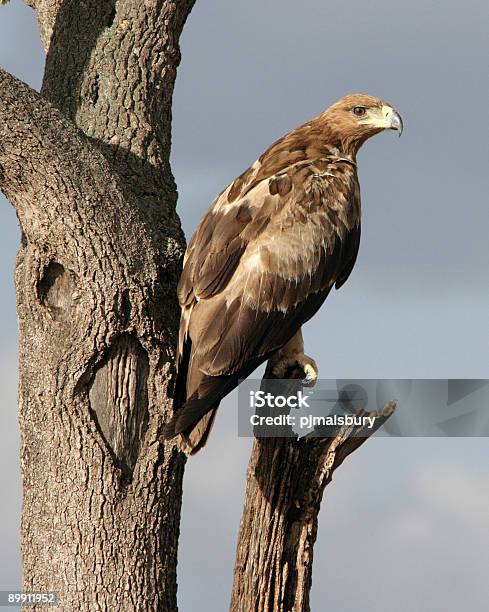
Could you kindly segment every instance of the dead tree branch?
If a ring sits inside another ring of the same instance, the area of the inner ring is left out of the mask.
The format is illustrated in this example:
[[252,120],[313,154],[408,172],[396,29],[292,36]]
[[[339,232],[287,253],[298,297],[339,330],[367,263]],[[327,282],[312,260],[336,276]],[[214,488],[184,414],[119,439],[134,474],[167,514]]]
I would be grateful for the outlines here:
[[[252,610],[259,612],[308,612],[310,590],[312,581],[313,548],[316,540],[319,512],[324,490],[331,481],[334,473],[347,457],[364,443],[389,417],[395,411],[395,401],[390,401],[381,412],[361,413],[357,415],[376,417],[374,428],[366,430],[359,426],[341,426],[330,437],[276,438],[255,438],[248,468],[245,505],[240,525],[230,611],[237,612]],[[272,378],[269,366],[263,380]],[[294,373],[299,378],[304,373]]]

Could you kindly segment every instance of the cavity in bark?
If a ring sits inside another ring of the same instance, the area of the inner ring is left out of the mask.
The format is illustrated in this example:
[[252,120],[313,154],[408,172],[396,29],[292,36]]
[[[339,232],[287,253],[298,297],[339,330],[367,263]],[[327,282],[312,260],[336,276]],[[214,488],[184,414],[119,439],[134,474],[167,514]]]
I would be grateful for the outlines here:
[[130,293],[128,289],[124,289],[120,295],[120,309],[119,307],[123,327],[127,326],[131,318],[132,307],[130,299]]
[[75,284],[73,276],[71,272],[66,270],[61,264],[55,261],[51,261],[45,269],[41,278],[38,282],[37,287],[38,296],[40,301],[49,311],[53,319],[65,322],[70,322],[71,316],[73,295]]

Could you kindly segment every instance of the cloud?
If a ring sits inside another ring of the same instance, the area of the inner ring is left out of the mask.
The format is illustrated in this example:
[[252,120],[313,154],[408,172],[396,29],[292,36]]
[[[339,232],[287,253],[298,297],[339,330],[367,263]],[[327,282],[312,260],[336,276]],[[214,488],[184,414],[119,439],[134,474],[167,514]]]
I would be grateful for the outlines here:
[[[456,461],[433,460],[427,449],[439,448],[443,456],[443,445],[434,441],[411,439],[407,445],[413,455],[411,470],[396,470],[400,455],[396,456],[390,470],[379,471],[375,449],[357,451],[369,464],[363,471],[368,473],[370,482],[380,481],[383,490],[374,484],[371,490],[371,500],[367,504],[364,487],[359,487],[358,496],[352,487],[348,492],[338,490],[362,479],[362,471],[358,466],[341,481],[340,473],[330,492],[326,490],[328,505],[323,506],[313,578],[313,609],[320,609],[320,602],[340,611],[359,610],[369,611],[392,610],[426,612],[434,610],[482,612],[489,593],[486,575],[489,558],[489,528],[487,520],[489,489],[486,478],[467,467],[456,467]],[[343,502],[340,515],[331,504],[338,497],[349,497],[349,509]],[[473,448],[482,447],[484,442],[476,440]],[[451,451],[459,440],[449,440]],[[425,449],[425,464],[420,454]]]
[[[487,478],[462,468],[444,468],[428,466],[416,475],[414,481],[414,488],[417,495],[430,509],[443,515],[444,519],[466,526],[476,530],[481,534],[486,534],[489,546],[489,522],[488,518],[489,500],[489,482]],[[457,443],[455,439],[453,443],[455,447]]]

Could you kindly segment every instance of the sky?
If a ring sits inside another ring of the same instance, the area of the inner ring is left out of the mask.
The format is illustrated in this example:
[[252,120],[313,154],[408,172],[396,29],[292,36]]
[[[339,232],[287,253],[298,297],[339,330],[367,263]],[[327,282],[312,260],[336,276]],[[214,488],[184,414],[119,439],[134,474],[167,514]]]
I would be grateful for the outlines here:
[[[403,117],[405,129],[401,139],[389,132],[367,142],[359,156],[359,175],[362,188],[362,242],[356,266],[347,284],[332,296],[304,330],[306,352],[315,358],[323,378],[489,378],[488,206],[487,201],[487,28],[489,8],[485,0],[452,1],[416,0],[406,3],[383,0],[353,0],[341,3],[322,0],[250,0],[238,3],[221,0],[198,0],[181,37],[182,59],[175,88],[172,163],[179,191],[179,213],[188,238],[215,195],[281,135],[315,115],[346,93],[367,92],[389,101]],[[487,473],[488,438],[377,438],[369,441],[342,466],[325,493],[315,554],[312,595],[312,611],[364,612],[411,611],[483,612],[489,593],[486,575],[489,562],[488,486]],[[217,612],[228,607],[236,538],[243,501],[244,477],[252,441],[236,437],[236,393],[223,402],[211,440],[204,451],[187,463],[179,563],[179,605],[182,611]],[[3,491],[0,519],[0,590],[20,586],[19,536],[20,495],[16,403],[16,318],[12,273],[19,237],[15,215],[8,203],[0,196],[0,275],[1,299],[0,381],[3,399],[0,485]],[[0,8],[0,65],[38,89],[44,64],[33,11],[19,0]]]

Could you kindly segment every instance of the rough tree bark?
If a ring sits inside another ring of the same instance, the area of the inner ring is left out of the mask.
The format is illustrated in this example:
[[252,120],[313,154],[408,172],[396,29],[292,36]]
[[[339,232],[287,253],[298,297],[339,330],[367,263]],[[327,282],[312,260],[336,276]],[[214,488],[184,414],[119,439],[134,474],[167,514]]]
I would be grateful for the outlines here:
[[176,610],[176,559],[184,459],[172,445],[163,445],[160,429],[169,416],[175,341],[179,315],[175,291],[185,242],[175,210],[176,191],[169,164],[172,91],[180,57],[178,37],[195,0],[29,0],[38,15],[42,40],[48,56],[41,96],[4,71],[0,71],[0,187],[17,211],[22,235],[16,270],[17,303],[20,334],[19,414],[22,440],[21,457],[24,497],[22,519],[23,583],[26,590],[52,590],[60,592],[60,610]]
[[[324,489],[331,481],[335,471],[349,455],[362,445],[389,417],[395,409],[395,401],[390,401],[382,411],[366,413],[360,410],[357,415],[376,416],[375,424],[371,431],[360,426],[340,427],[330,437],[311,437],[255,438],[248,469],[244,509],[239,532],[230,611],[235,612],[310,612],[309,598],[312,581],[313,547],[316,540],[319,512]],[[274,378],[269,364],[261,387]],[[305,374],[296,370],[289,373],[290,378],[301,379]],[[289,393],[295,393],[301,384],[293,382]]]

